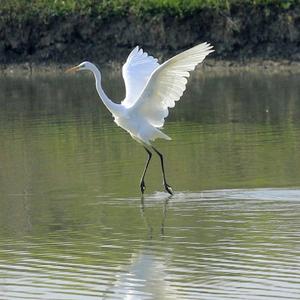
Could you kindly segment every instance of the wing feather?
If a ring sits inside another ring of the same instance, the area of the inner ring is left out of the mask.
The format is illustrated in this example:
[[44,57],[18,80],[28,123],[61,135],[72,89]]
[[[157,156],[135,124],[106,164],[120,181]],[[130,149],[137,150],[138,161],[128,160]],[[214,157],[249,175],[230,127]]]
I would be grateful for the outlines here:
[[131,52],[128,57],[126,62],[123,66],[122,70],[122,74],[124,79],[126,91],[126,96],[122,103],[125,107],[131,107],[136,101],[140,96],[148,81],[152,73],[159,65],[156,58],[150,56],[140,48],[137,45]]
[[202,43],[171,58],[154,70],[149,79],[139,98],[131,108],[131,112],[138,114],[148,120],[150,124],[156,127],[160,127],[164,125],[164,120],[168,115],[168,108],[174,107],[176,102],[180,99],[186,89],[187,79],[190,75],[189,72],[193,71],[197,65],[203,61],[208,54],[214,51],[212,46],[208,43]]

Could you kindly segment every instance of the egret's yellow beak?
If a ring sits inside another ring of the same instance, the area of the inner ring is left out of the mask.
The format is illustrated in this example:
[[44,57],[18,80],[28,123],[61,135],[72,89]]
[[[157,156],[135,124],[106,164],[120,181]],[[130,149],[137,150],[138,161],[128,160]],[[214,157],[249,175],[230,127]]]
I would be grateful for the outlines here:
[[69,69],[65,70],[65,73],[74,73],[80,70],[80,67],[78,66],[74,66],[76,67],[67,68]]

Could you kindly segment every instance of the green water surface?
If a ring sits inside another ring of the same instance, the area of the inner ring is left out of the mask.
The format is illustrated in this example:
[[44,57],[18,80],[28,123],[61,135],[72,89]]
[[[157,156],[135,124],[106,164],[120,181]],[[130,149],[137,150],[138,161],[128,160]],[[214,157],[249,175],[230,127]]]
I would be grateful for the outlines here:
[[[67,76],[63,74],[42,75],[25,78],[17,76],[1,76],[0,82],[0,299],[253,299],[299,299],[300,291],[300,150],[300,76],[245,73],[219,76],[201,71],[194,74],[182,99],[171,112],[163,130],[173,141],[158,140],[156,147],[164,154],[168,180],[176,194],[172,198],[163,192],[159,161],[155,156],[146,178],[146,193],[142,199],[139,189],[139,181],[147,155],[141,146],[131,139],[130,135],[114,124],[110,115],[98,98],[92,76],[86,75]],[[123,99],[124,87],[118,72],[104,72],[104,87],[112,99]]]

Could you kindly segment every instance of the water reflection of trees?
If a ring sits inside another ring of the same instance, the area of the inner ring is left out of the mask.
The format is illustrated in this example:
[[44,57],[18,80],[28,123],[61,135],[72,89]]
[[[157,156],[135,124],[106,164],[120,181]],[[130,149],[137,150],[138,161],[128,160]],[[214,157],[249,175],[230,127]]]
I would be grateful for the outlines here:
[[[173,121],[185,121],[202,123],[231,122],[253,122],[277,124],[281,122],[291,121],[298,122],[300,113],[298,97],[300,93],[299,80],[299,75],[275,75],[252,73],[240,73],[223,76],[211,76],[201,70],[199,74],[194,74],[184,95],[183,100],[178,103],[178,108],[172,110],[169,119]],[[32,118],[37,115],[66,115],[70,114],[78,116],[77,121],[81,117],[86,119],[86,114],[90,114],[90,117],[100,117],[98,121],[104,118],[108,119],[109,115],[98,100],[98,96],[94,89],[94,82],[90,76],[67,77],[60,76],[45,76],[24,78],[18,77],[11,77],[3,78],[0,83],[0,102],[2,110],[13,113],[19,112],[26,117]],[[121,100],[124,96],[124,84],[119,72],[104,71],[104,84],[109,95],[114,99]]]
[[183,120],[201,123],[226,123],[230,122],[267,123],[277,125],[282,122],[293,121],[299,124],[300,106],[300,101],[298,101],[300,91],[299,84],[299,75],[272,75],[252,73],[242,73],[225,76],[215,76],[206,78],[205,75],[192,77],[194,78],[184,96],[185,103],[180,103],[180,109],[174,110],[171,115],[171,120]]

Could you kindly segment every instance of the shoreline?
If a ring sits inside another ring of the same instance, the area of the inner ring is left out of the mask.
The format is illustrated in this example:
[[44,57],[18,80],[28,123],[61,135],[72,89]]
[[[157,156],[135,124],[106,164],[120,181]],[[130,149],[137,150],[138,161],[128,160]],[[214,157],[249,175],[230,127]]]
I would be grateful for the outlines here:
[[[272,60],[267,60],[260,58],[255,58],[251,59],[247,59],[242,61],[236,60],[224,60],[206,59],[202,65],[196,69],[199,72],[206,72],[211,74],[222,75],[245,72],[250,73],[277,74],[300,74],[300,61],[293,61],[284,59]],[[69,67],[74,65],[72,64],[46,63],[13,63],[11,64],[0,64],[0,76],[27,76],[52,75],[64,74],[64,71]],[[112,71],[120,72],[124,62],[110,62],[103,65],[99,64],[100,68]]]

